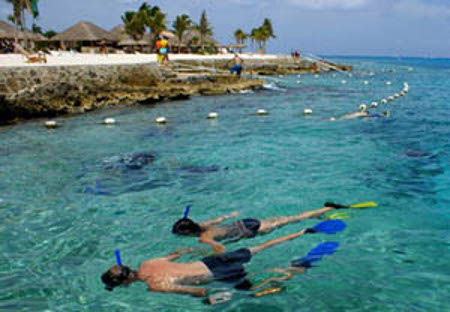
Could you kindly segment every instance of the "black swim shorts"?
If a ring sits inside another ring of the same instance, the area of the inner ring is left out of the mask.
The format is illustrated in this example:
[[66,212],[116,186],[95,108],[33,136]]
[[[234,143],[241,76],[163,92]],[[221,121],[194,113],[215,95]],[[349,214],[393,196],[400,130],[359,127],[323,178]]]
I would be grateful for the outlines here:
[[243,264],[249,262],[251,258],[251,254],[250,249],[242,248],[235,251],[206,257],[201,260],[208,268],[213,274],[215,279],[228,282],[233,282],[242,278],[245,277],[246,273]]

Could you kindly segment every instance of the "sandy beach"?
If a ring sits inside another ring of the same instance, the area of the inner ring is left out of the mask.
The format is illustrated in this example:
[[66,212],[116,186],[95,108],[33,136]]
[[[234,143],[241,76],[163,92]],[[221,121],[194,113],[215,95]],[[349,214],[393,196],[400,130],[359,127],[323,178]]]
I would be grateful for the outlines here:
[[[25,57],[20,54],[10,54],[0,55],[0,67],[10,67],[63,66],[86,65],[130,64],[151,63],[156,61],[156,54],[110,54],[106,55],[64,52],[55,52],[51,55],[47,55],[47,64],[37,63],[27,63]],[[168,59],[172,61],[183,60],[222,60],[231,59],[235,54],[219,54],[209,55],[187,54],[170,54]],[[274,60],[281,57],[273,54],[266,55],[252,54],[239,54],[245,60]]]

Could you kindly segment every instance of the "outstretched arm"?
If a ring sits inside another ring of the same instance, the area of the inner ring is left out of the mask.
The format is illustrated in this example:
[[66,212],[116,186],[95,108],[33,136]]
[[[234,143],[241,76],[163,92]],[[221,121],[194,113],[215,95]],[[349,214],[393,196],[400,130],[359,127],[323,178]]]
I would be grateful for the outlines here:
[[213,219],[200,223],[200,226],[206,226],[220,223],[227,219],[229,219],[235,217],[239,215],[239,212],[236,211],[227,215],[222,216],[215,219]]
[[187,294],[198,297],[203,297],[207,296],[207,288],[199,288],[187,286],[183,286],[175,284],[170,284],[168,285],[155,285],[150,288],[150,286],[148,290],[152,291],[161,292],[172,293]]
[[209,245],[213,248],[215,253],[221,253],[226,251],[226,249],[224,245],[216,241],[212,238],[206,237],[201,237],[199,241],[199,242],[204,243]]
[[322,215],[327,212],[334,210],[335,208],[325,206],[325,207],[312,211],[308,211],[304,213],[299,216],[300,219],[313,218],[318,217]]
[[176,250],[172,253],[164,257],[166,259],[170,261],[173,260],[178,259],[182,254],[189,253],[195,251],[191,248],[181,248],[183,249],[178,249]]
[[249,249],[252,254],[254,254],[262,250],[267,248],[281,243],[298,237],[303,235],[306,233],[308,233],[308,229],[304,229],[295,233],[286,235],[266,242],[256,246]]

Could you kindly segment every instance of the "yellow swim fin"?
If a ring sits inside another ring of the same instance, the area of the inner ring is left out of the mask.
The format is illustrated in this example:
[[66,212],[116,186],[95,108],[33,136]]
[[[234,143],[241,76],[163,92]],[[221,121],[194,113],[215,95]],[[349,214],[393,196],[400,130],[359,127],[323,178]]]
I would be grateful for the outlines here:
[[358,209],[363,208],[367,208],[376,207],[379,205],[375,202],[370,201],[368,202],[362,202],[357,204],[349,205],[349,208],[356,208]]
[[328,215],[325,219],[328,220],[333,220],[340,219],[340,220],[349,218],[351,215],[351,213],[347,212],[339,212]]

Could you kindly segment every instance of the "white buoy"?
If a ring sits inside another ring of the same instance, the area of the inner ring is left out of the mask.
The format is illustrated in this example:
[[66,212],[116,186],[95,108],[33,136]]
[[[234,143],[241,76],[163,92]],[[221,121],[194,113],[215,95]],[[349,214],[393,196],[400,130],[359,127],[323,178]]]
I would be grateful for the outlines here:
[[105,118],[103,123],[107,125],[115,124],[116,122],[117,121],[113,118]]
[[381,102],[383,104],[387,104],[388,100],[387,102],[387,99],[382,99]]
[[408,93],[409,90],[405,88],[402,90],[404,93]]
[[55,122],[57,121],[46,121],[45,124],[46,127],[50,129],[53,129],[59,127],[59,125]]
[[390,96],[389,95],[388,100],[391,101],[395,100],[395,97],[394,96]]
[[319,74],[315,74],[314,78],[315,76],[315,78],[319,78]]
[[284,77],[282,76],[284,75],[279,75],[280,78]]
[[342,80],[341,82],[342,84],[346,84],[348,82],[346,80]]
[[393,83],[390,81],[386,81],[385,85],[386,84],[387,85],[391,85]]
[[303,113],[304,115],[308,115],[312,114],[312,109],[308,108],[304,109]]
[[396,98],[400,97],[400,94],[399,93],[395,93],[393,96]]
[[165,117],[157,117],[156,120],[157,123],[163,124],[167,122]]
[[329,118],[330,121],[335,121],[337,119],[334,117]]
[[219,115],[215,112],[212,112],[208,114],[207,119],[216,119],[218,116]]
[[302,81],[299,80],[297,80],[296,83],[298,84]]
[[268,114],[266,110],[262,109],[258,109],[257,114],[262,116],[263,115],[267,115]]
[[367,105],[363,103],[363,105],[362,103],[359,107],[361,111],[366,111],[367,109]]
[[408,70],[410,72],[411,72],[415,69],[413,67],[409,67]]
[[332,77],[336,77],[338,75],[334,74],[333,73]]
[[372,108],[377,108],[378,107],[378,103],[376,102],[372,102],[371,105]]
[[366,85],[370,84],[369,83],[369,81],[365,80],[363,83]]
[[299,75],[297,75],[298,78],[302,78],[301,77],[300,73]]

